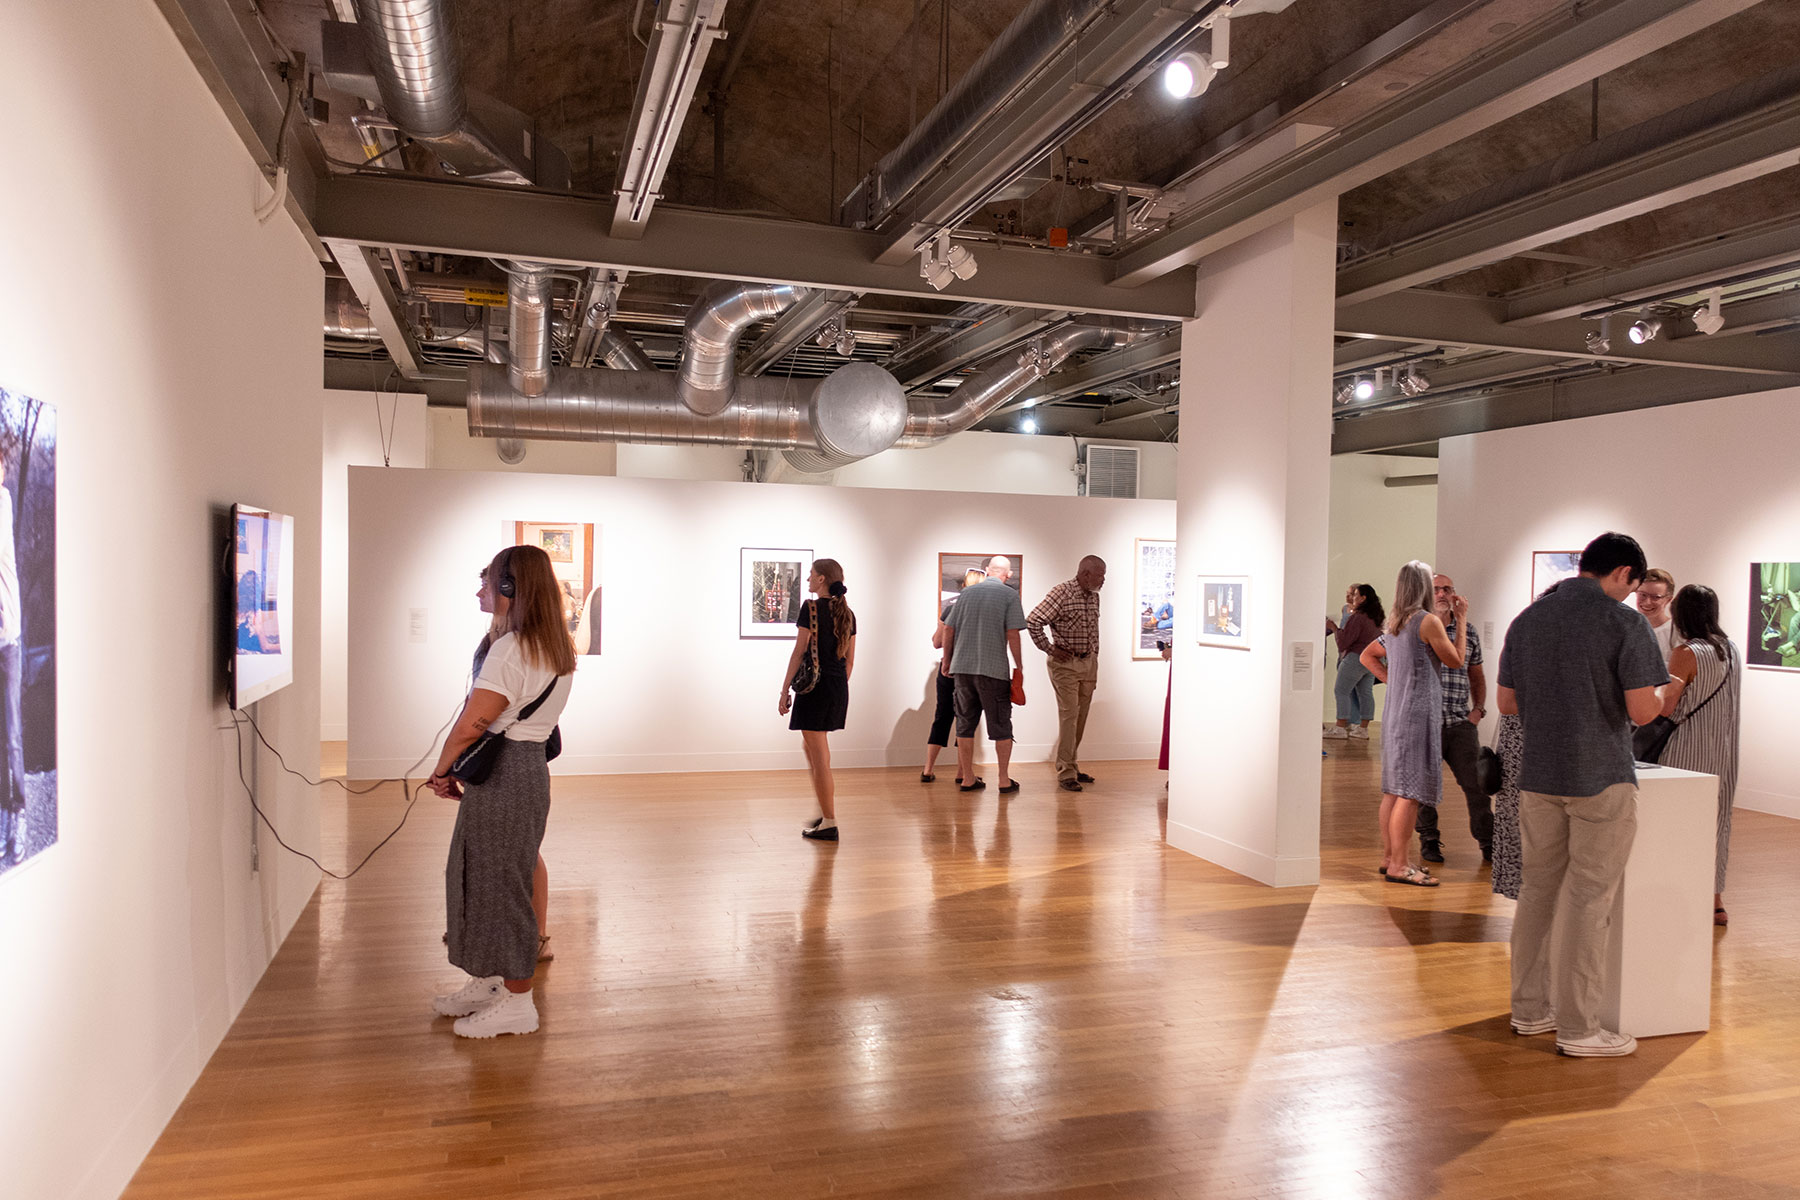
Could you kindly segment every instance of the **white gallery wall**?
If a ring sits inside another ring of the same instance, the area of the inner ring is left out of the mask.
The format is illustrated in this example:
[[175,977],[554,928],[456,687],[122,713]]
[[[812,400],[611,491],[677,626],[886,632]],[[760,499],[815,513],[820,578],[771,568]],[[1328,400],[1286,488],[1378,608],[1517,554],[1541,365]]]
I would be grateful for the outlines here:
[[[296,683],[261,703],[263,727],[297,767],[317,769],[320,401],[318,381],[320,266],[285,215],[259,226],[251,212],[268,187],[151,0],[8,4],[0,18],[0,102],[14,117],[0,124],[0,265],[12,299],[0,324],[0,380],[55,407],[58,421],[58,548],[60,842],[0,879],[0,942],[10,974],[0,996],[0,1191],[8,1196],[81,1200],[117,1196],[219,1042],[314,889],[317,871],[262,840],[261,873],[251,873],[251,812],[236,775],[233,727],[223,694],[225,506],[242,499],[296,517]],[[319,820],[313,790],[280,777],[268,764],[262,801],[291,841],[316,849]]]
[[[1437,520],[1437,490],[1434,486],[1386,487],[1387,478],[1434,474],[1438,468],[1436,459],[1400,456],[1349,454],[1331,459],[1331,506],[1328,568],[1321,615],[1337,618],[1345,590],[1352,582],[1373,584],[1385,607],[1390,609],[1398,567],[1414,558],[1433,561]],[[1336,665],[1335,639],[1326,638],[1324,652],[1323,715],[1328,722],[1336,719],[1335,698],[1332,690]],[[1378,710],[1384,693],[1378,685],[1376,693]]]
[[[1742,648],[1747,638],[1750,562],[1800,560],[1800,474],[1794,470],[1789,436],[1800,402],[1799,388],[1445,439],[1440,445],[1438,563],[1456,577],[1484,634],[1491,624],[1496,648],[1509,622],[1530,601],[1532,552],[1579,549],[1597,533],[1616,528],[1640,539],[1652,565],[1666,568],[1680,585],[1702,582],[1719,592],[1725,630]],[[1800,712],[1800,673],[1750,669],[1744,678],[1738,806],[1800,818],[1800,788],[1791,764],[1795,715]]]
[[[842,561],[860,629],[848,728],[832,738],[834,763],[847,767],[919,763],[933,712],[938,552],[1021,554],[1027,608],[1053,584],[1071,577],[1082,553],[1100,553],[1112,566],[1103,600],[1105,655],[1085,745],[1087,759],[1154,757],[1160,742],[1167,668],[1161,661],[1131,661],[1133,539],[1174,536],[1172,502],[818,488],[811,486],[353,468],[350,481],[349,769],[354,777],[376,777],[404,771],[421,755],[464,694],[471,653],[486,625],[473,597],[478,571],[504,543],[512,520],[594,522],[597,576],[603,588],[603,655],[584,658],[563,727],[566,750],[554,769],[571,774],[792,768],[804,765],[799,740],[775,708],[791,640],[739,640],[740,547],[800,548]],[[1026,639],[1028,705],[1015,716],[1020,760],[1036,762],[1052,755],[1057,713],[1041,655]],[[415,639],[412,620],[421,609],[424,633]]]

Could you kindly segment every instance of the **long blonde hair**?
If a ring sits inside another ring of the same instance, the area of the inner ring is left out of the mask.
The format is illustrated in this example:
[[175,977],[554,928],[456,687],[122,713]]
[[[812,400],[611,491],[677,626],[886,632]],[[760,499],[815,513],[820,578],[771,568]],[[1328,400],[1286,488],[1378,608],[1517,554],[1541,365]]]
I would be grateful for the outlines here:
[[1388,624],[1388,632],[1393,635],[1402,632],[1413,615],[1422,611],[1429,611],[1433,590],[1433,573],[1430,565],[1420,560],[1412,560],[1403,566],[1398,573],[1395,589],[1394,610]]
[[535,546],[513,546],[498,552],[487,570],[497,592],[504,595],[511,590],[506,629],[518,636],[525,660],[532,665],[553,670],[557,676],[573,673],[577,664],[564,613],[562,592],[547,553]]
[[828,605],[832,616],[834,633],[840,659],[847,657],[845,650],[846,640],[852,636],[854,627],[854,615],[843,595],[848,590],[843,586],[844,574],[842,566],[834,559],[823,558],[814,561],[811,568],[826,580],[830,594],[822,602]]

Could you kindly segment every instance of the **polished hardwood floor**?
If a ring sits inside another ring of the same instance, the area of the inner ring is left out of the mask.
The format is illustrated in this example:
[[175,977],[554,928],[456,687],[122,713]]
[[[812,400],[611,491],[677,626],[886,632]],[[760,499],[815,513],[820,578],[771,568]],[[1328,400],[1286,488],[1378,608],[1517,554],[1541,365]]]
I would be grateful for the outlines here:
[[[1375,876],[1375,750],[1335,745],[1325,773],[1324,880],[1318,888],[1271,890],[1163,846],[1162,776],[1146,763],[1090,763],[1102,782],[1079,796],[1057,791],[1044,765],[1025,766],[1020,796],[966,795],[904,769],[840,772],[844,841],[833,847],[800,839],[807,785],[799,772],[559,779],[547,843],[556,959],[539,975],[540,1034],[462,1042],[426,1010],[430,995],[459,981],[443,961],[441,867],[453,809],[427,795],[402,834],[348,885],[327,880],[126,1194],[132,1198],[419,1197],[1471,1197],[1800,1197],[1800,823],[1740,811],[1735,832],[1729,930],[1718,930],[1712,1033],[1649,1040],[1628,1060],[1560,1060],[1549,1037],[1514,1038],[1506,1024],[1509,903],[1490,894],[1477,852],[1448,807],[1446,885],[1434,892],[1385,884]],[[340,863],[391,827],[401,806],[392,790],[326,808],[327,857]]]

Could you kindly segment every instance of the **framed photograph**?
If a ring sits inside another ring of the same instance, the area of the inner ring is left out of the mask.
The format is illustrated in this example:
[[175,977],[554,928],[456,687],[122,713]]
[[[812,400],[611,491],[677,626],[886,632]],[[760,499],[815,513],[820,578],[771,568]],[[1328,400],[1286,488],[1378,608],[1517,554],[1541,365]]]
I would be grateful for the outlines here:
[[57,425],[53,406],[0,385],[0,734],[0,824],[0,880],[53,845],[59,840],[59,790],[57,686],[56,561]]
[[792,638],[796,636],[796,624],[803,604],[808,597],[807,585],[814,553],[808,549],[744,548],[740,551],[740,638]]
[[1527,602],[1536,600],[1547,587],[1562,580],[1574,577],[1579,573],[1580,550],[1570,551],[1546,551],[1534,552],[1532,556],[1531,592]]
[[1197,594],[1200,606],[1200,620],[1196,640],[1201,645],[1243,649],[1251,648],[1248,608],[1251,581],[1249,576],[1217,576],[1203,575],[1198,577]]
[[941,615],[947,605],[954,601],[964,588],[987,578],[987,564],[995,557],[1006,557],[1012,564],[1012,574],[1007,585],[1020,595],[1022,604],[1024,595],[1022,584],[1023,571],[1021,555],[995,551],[986,553],[938,553],[938,585],[934,615]]
[[1133,659],[1161,659],[1159,644],[1171,642],[1173,637],[1176,545],[1173,540],[1140,539],[1135,542],[1134,624],[1135,632],[1132,654]]
[[1747,667],[1774,670],[1800,670],[1800,562],[1751,563],[1750,569],[1748,636],[1744,643]]
[[544,550],[550,559],[563,594],[564,614],[578,654],[601,654],[601,591],[595,576],[595,526],[590,523],[566,522],[516,521],[509,523],[507,534],[515,545],[532,545]]

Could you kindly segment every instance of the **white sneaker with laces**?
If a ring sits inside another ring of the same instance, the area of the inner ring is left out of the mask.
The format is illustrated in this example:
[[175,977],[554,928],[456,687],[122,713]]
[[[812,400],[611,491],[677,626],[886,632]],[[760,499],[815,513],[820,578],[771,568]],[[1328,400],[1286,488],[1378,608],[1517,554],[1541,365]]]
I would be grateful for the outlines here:
[[434,1009],[439,1015],[447,1017],[465,1017],[501,999],[505,993],[502,976],[472,978],[459,990],[451,994],[437,996],[433,1002]]
[[1348,730],[1348,738],[1355,740],[1368,740],[1370,736],[1366,725],[1360,726],[1351,726]]
[[1345,727],[1334,725],[1326,725],[1324,729],[1323,738],[1327,740],[1347,740],[1351,735]]
[[1558,1054],[1575,1057],[1614,1057],[1630,1055],[1637,1049],[1637,1042],[1635,1038],[1616,1032],[1603,1029],[1588,1037],[1572,1041],[1564,1041],[1559,1037],[1556,1048]]
[[502,989],[500,999],[483,1007],[478,1011],[455,1022],[453,1031],[458,1037],[484,1039],[507,1034],[531,1034],[539,1029],[539,1018],[531,992],[515,993]]

